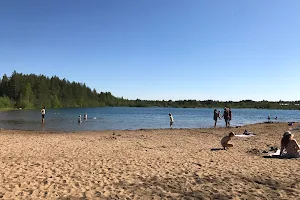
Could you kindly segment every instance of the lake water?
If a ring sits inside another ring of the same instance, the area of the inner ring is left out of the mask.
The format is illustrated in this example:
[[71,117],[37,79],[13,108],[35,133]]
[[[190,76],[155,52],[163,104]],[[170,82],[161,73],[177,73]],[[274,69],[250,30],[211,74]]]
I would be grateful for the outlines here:
[[[214,123],[213,118],[213,109],[205,108],[145,108],[123,107],[103,107],[99,108],[81,108],[59,109],[46,109],[45,124],[41,126],[41,117],[40,110],[24,110],[2,111],[0,113],[0,128],[8,129],[29,130],[70,131],[93,130],[122,130],[169,128],[169,118],[168,113],[172,113],[174,120],[173,128],[198,128],[213,127]],[[267,116],[270,115],[272,121],[288,122],[291,121],[300,121],[300,110],[276,110],[254,109],[232,109],[232,114],[233,118],[230,124],[233,126],[249,124],[267,121]],[[77,120],[79,115],[84,115],[84,113],[88,113],[88,120],[78,124]],[[217,124],[220,128],[225,126],[224,120],[219,120]],[[275,116],[277,116],[279,120],[274,120]],[[219,108],[222,114],[223,109]]]

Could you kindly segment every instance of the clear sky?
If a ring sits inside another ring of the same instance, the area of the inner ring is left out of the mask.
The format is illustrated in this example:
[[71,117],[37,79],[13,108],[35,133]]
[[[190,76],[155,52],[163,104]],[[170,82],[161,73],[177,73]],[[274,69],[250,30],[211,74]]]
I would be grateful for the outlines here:
[[216,100],[241,100],[245,99],[260,100],[300,100],[299,84],[300,68],[300,0],[281,1],[277,0],[253,0],[249,1],[231,0],[113,0],[106,1],[96,0],[70,0],[2,0],[0,4],[0,75],[6,74],[10,75],[14,71],[26,73],[44,74],[48,76],[56,75],[71,81],[83,82],[99,91],[108,91],[117,96],[131,99],[164,100],[192,99],[201,100],[211,99]]

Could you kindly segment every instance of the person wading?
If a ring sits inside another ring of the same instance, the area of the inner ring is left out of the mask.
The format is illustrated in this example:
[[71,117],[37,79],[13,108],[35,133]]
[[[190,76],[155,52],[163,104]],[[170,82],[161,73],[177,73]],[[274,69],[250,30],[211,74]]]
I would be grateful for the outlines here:
[[45,105],[41,111],[42,117],[42,123],[44,123],[45,114],[46,112],[45,107]]

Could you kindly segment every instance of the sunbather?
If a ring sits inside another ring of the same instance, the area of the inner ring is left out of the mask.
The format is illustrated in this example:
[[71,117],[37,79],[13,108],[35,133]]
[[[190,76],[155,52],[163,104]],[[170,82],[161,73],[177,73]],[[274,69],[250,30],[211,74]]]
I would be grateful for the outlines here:
[[281,144],[280,155],[285,157],[292,158],[299,158],[300,156],[299,150],[300,150],[299,144],[297,142],[293,137],[295,136],[289,131],[288,131],[286,132],[285,132],[281,140]]

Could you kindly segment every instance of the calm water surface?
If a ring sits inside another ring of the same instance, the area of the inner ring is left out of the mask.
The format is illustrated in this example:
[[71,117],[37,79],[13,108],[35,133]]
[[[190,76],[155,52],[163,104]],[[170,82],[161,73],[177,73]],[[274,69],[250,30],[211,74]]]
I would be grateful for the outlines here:
[[[174,118],[174,128],[196,128],[213,127],[213,109],[203,108],[146,108],[112,107],[103,107],[101,108],[83,108],[61,109],[46,109],[45,124],[41,126],[41,117],[40,110],[24,110],[2,111],[0,113],[0,128],[8,129],[29,130],[77,131],[84,130],[123,130],[127,129],[131,130],[136,129],[144,129],[169,128],[169,118],[168,113],[172,113]],[[290,121],[300,121],[300,110],[275,110],[253,109],[232,109],[233,118],[230,124],[233,126],[249,124],[267,121],[267,117],[269,114],[273,121],[287,122]],[[77,119],[79,115],[84,115],[84,113],[88,113],[88,120],[78,124]],[[220,120],[217,125],[221,128],[225,126],[224,120]],[[279,120],[274,120],[275,116],[277,116]],[[219,108],[222,114],[223,109]]]

